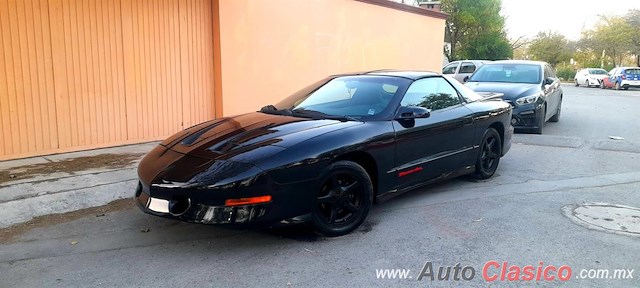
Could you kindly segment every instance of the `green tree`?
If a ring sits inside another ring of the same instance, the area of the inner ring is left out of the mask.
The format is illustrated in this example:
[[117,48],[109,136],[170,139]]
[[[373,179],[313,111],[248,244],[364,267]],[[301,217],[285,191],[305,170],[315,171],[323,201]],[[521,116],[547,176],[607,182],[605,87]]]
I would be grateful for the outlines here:
[[476,59],[499,60],[513,57],[513,51],[511,46],[504,34],[498,31],[489,31],[489,32],[476,35],[471,35],[461,48],[460,54],[461,58],[468,59]]
[[631,51],[635,54],[636,60],[636,65],[640,67],[640,10],[631,10],[624,16],[625,20],[628,24],[632,28],[630,41],[631,47]]
[[447,20],[445,26],[445,41],[451,44],[450,49],[445,49],[445,54],[450,61],[458,60],[463,58],[472,59],[502,59],[512,56],[512,50],[510,46],[504,46],[504,42],[508,43],[504,30],[504,18],[500,15],[501,5],[501,0],[441,0],[442,10],[450,15]]
[[629,22],[625,21],[625,19],[621,17],[602,17],[600,23],[596,26],[594,30],[586,31],[583,35],[581,41],[584,45],[593,49],[596,53],[605,51],[606,56],[612,60],[614,66],[622,64],[629,51],[633,50],[633,36],[636,32]]
[[529,53],[534,61],[535,60],[544,61],[555,67],[559,63],[567,61],[570,59],[572,54],[569,48],[569,43],[565,37],[559,33],[548,31],[544,32],[540,32],[532,42],[529,47]]

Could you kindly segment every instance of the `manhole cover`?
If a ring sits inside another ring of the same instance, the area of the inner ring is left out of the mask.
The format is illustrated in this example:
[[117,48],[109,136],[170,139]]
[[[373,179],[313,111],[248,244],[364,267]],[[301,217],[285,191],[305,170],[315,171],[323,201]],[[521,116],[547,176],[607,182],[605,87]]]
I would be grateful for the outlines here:
[[574,222],[590,229],[611,232],[618,234],[640,236],[640,208],[606,203],[586,203],[579,205],[567,205],[562,208],[565,215]]

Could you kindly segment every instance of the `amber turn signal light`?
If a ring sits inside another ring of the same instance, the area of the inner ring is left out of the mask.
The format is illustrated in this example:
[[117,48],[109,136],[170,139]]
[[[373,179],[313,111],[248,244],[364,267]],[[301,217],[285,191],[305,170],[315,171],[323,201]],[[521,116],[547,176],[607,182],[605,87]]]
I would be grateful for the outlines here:
[[225,206],[233,206],[244,205],[257,204],[270,202],[272,198],[270,195],[264,195],[266,196],[261,196],[245,198],[231,199],[227,199],[225,202]]

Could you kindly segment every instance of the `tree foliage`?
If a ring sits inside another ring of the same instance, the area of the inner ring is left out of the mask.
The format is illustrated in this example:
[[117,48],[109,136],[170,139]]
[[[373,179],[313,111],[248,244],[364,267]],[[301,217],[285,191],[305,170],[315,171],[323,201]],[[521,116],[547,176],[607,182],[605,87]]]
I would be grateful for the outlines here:
[[499,14],[501,9],[501,0],[441,0],[442,10],[450,15],[446,21],[445,32],[445,41],[450,43],[450,49],[445,50],[445,54],[450,61],[462,59],[493,59],[491,60],[503,59],[511,57],[513,53],[511,46],[508,41],[504,29],[504,18]]
[[571,58],[572,54],[570,49],[568,40],[562,35],[558,33],[549,31],[541,32],[534,38],[529,47],[529,53],[533,60],[545,61],[555,67],[559,63],[567,61]]
[[633,44],[632,40],[637,32],[623,17],[602,17],[602,19],[594,29],[583,33],[581,41],[583,46],[591,49],[597,53],[604,50],[606,54],[612,61],[614,66],[622,64],[624,58],[629,51],[633,50]]
[[624,18],[628,25],[632,28],[630,41],[632,52],[636,57],[636,65],[640,67],[640,10],[631,10],[626,14]]

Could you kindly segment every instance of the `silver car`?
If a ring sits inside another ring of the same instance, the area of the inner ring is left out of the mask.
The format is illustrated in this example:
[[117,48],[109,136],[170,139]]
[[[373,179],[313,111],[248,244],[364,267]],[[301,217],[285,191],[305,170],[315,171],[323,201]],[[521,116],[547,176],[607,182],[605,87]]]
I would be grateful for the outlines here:
[[442,74],[450,76],[462,83],[466,82],[468,78],[472,75],[474,71],[485,63],[492,62],[487,60],[464,60],[462,61],[457,61],[451,62],[442,68]]

